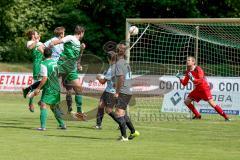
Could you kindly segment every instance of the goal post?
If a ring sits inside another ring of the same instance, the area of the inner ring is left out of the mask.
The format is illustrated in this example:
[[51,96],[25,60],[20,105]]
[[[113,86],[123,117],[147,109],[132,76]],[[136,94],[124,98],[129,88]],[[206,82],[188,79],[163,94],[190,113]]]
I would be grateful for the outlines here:
[[[174,18],[170,19],[128,18],[126,20],[126,39],[133,47],[127,51],[128,59],[131,66],[133,75],[140,76],[144,74],[141,85],[146,89],[141,93],[140,91],[135,94],[136,97],[142,97],[137,100],[136,106],[145,110],[160,111],[164,103],[165,95],[171,92],[170,90],[183,91],[189,93],[192,88],[179,89],[183,86],[176,84],[178,80],[174,76],[179,69],[182,73],[186,68],[186,60],[187,56],[195,56],[197,64],[202,67],[213,88],[212,91],[218,104],[221,103],[224,109],[234,110],[239,110],[235,105],[240,102],[235,96],[239,96],[240,86],[239,78],[240,76],[240,18]],[[128,31],[129,27],[133,25],[139,27],[139,34],[131,37]],[[214,92],[219,92],[225,97],[228,95],[235,95],[231,98],[231,102],[218,101],[219,94]],[[156,89],[152,93],[150,90],[148,95],[145,91],[148,90],[144,84]],[[163,85],[162,81],[164,77],[168,77]],[[172,94],[168,99],[175,98]],[[147,82],[152,82],[155,84],[148,84]],[[226,85],[232,85],[228,89]],[[167,87],[169,81],[170,89]],[[151,76],[156,79],[151,80]],[[140,80],[138,80],[138,84],[141,84]],[[165,92],[161,91],[164,87]],[[219,83],[223,83],[222,87]],[[203,107],[203,104],[198,105]],[[148,26],[147,30],[144,29]],[[141,91],[140,87],[137,88]],[[142,36],[139,40],[139,36]]]

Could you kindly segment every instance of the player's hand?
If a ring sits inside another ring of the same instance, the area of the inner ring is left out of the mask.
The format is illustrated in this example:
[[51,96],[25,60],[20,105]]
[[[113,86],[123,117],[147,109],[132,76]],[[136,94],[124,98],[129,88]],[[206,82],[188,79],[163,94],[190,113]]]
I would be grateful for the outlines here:
[[50,48],[54,47],[54,43],[52,41],[49,45],[49,49]]
[[181,72],[180,73],[178,69],[178,73],[176,75],[177,78],[182,79],[183,78],[183,74]]
[[103,80],[105,78],[103,74],[97,74],[96,79],[99,80]]
[[40,89],[36,88],[34,91],[34,95],[36,96],[39,95],[40,91]]
[[83,70],[83,69],[82,65],[78,63],[77,65],[77,69],[79,72]]
[[193,83],[195,79],[193,76],[191,72],[188,73],[189,78]]
[[83,51],[86,47],[85,43],[81,43],[81,48]]
[[118,92],[117,94],[116,92],[114,95],[115,98],[118,98],[119,96]]

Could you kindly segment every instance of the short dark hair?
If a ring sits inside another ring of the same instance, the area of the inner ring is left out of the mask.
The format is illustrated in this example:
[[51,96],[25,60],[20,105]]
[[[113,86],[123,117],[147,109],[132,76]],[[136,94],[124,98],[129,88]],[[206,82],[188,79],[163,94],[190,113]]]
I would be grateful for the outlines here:
[[44,57],[46,58],[50,58],[52,56],[52,52],[51,48],[47,47],[44,49]]
[[85,28],[81,26],[78,25],[75,27],[74,34],[81,34],[81,33],[85,32]]
[[116,48],[116,51],[118,55],[124,56],[124,59],[127,59],[126,53],[127,49],[128,49],[126,44],[122,43],[119,43]]
[[32,39],[32,35],[34,35],[36,31],[35,30],[31,30],[29,31],[28,31],[26,35],[27,35],[28,39],[31,40]]
[[54,32],[55,36],[59,36],[64,33],[65,29],[65,28],[61,26],[62,27],[59,27],[55,28]]

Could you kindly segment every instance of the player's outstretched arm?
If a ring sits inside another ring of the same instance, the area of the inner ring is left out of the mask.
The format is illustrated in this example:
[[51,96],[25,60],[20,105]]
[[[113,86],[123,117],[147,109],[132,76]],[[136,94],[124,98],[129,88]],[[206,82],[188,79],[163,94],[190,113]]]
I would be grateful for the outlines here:
[[177,79],[178,77],[182,85],[186,86],[189,80],[189,77],[186,73],[185,76],[181,73],[178,71],[178,73],[176,75]]
[[183,73],[179,72],[179,69],[176,75],[177,78],[182,79],[183,79],[184,76]]
[[55,45],[62,43],[63,43],[63,40],[61,39],[57,39],[59,40],[53,40],[50,44],[49,46],[52,47]]

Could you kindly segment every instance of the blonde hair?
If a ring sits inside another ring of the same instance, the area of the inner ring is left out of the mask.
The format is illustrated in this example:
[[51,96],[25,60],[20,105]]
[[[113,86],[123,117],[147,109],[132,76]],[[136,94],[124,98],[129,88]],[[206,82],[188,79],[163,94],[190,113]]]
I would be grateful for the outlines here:
[[188,56],[187,59],[191,59],[194,63],[195,65],[196,61],[196,58],[193,56]]

